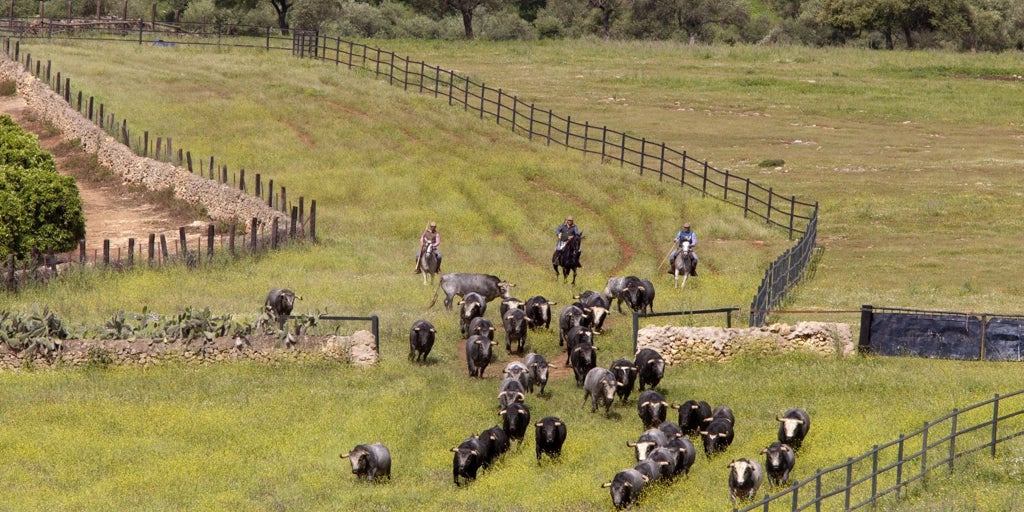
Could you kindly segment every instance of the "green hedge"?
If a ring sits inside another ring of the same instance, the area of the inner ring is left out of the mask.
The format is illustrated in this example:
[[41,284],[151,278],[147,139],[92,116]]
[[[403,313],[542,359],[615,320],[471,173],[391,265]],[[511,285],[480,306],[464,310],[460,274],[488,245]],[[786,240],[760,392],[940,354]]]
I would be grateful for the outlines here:
[[62,252],[72,250],[85,234],[85,219],[78,190],[73,178],[61,175],[57,172],[54,157],[41,149],[35,136],[25,131],[7,114],[0,117],[0,258],[6,259],[11,254],[20,259],[35,254],[51,251]]

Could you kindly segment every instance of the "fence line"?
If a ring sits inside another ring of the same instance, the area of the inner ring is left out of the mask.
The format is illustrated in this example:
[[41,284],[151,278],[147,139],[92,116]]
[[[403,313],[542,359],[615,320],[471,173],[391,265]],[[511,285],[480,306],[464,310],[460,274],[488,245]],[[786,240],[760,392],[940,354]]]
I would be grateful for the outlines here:
[[795,483],[790,487],[743,508],[733,508],[734,512],[745,512],[779,510],[793,511],[820,510],[822,505],[841,506],[843,510],[855,510],[874,505],[882,498],[893,494],[898,500],[911,483],[921,480],[936,469],[945,468],[952,473],[957,461],[967,455],[986,450],[994,459],[999,444],[1011,440],[1024,434],[1024,389],[1002,396],[996,395],[991,399],[960,410],[956,409],[939,419],[924,423],[920,429],[885,444],[874,446],[870,451],[827,469],[818,469],[813,476]]
[[[768,268],[752,303],[751,311],[769,310],[780,303],[803,276],[816,242],[818,204],[800,201],[794,196],[785,196],[726,170],[720,170],[688,154],[655,141],[573,119],[519,100],[516,96],[458,74],[375,47],[311,31],[291,30],[289,41],[273,34],[270,28],[215,25],[216,34],[198,30],[194,24],[163,24],[121,21],[114,31],[118,37],[103,36],[103,24],[91,23],[85,28],[75,25],[75,20],[33,20],[29,22],[11,19],[6,30],[20,38],[64,36],[143,43],[150,38],[161,44],[212,44],[209,39],[216,36],[216,44],[290,51],[294,56],[334,63],[338,67],[362,70],[403,89],[446,99],[449,104],[473,112],[482,120],[491,120],[529,139],[557,145],[599,157],[602,163],[615,163],[666,183],[675,183],[741,208],[745,216],[750,216],[787,231],[790,240],[799,237],[795,246],[782,255]],[[222,40],[226,32],[242,32],[250,36],[227,43]],[[766,313],[751,313],[750,326],[764,325]],[[126,28],[129,24],[134,32],[129,40]]]
[[128,238],[126,245],[112,245],[109,239],[102,241],[102,248],[87,247],[85,240],[80,240],[77,250],[60,253],[50,252],[20,266],[15,262],[13,254],[9,255],[6,262],[0,262],[1,288],[15,290],[30,282],[43,282],[58,274],[73,268],[103,268],[117,270],[124,270],[141,265],[155,268],[173,264],[185,264],[191,267],[198,267],[213,260],[218,256],[239,257],[274,250],[296,240],[303,239],[303,230],[289,223],[282,225],[275,221],[268,224],[253,218],[247,227],[230,224],[219,232],[214,224],[207,225],[203,233],[188,233],[187,228],[183,227],[169,237],[167,233],[150,233],[146,239]]

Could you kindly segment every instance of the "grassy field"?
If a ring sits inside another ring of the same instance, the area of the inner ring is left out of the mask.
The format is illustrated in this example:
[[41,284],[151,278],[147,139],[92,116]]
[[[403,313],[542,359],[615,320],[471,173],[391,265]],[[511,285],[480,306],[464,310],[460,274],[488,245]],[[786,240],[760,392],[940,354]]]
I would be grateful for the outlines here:
[[[783,234],[742,218],[734,208],[522,139],[430,98],[414,96],[354,73],[281,55],[127,45],[29,44],[22,45],[138,129],[174,138],[176,145],[288,185],[289,195],[318,199],[322,243],[189,273],[181,269],[80,275],[42,290],[0,298],[3,310],[45,304],[72,323],[96,326],[119,310],[173,313],[189,305],[254,317],[268,288],[287,285],[305,296],[296,311],[382,315],[382,366],[365,372],[325,365],[178,367],[2,374],[2,475],[13,490],[0,499],[0,509],[295,510],[590,510],[609,507],[607,492],[596,487],[631,462],[623,443],[640,434],[633,404],[615,407],[611,420],[579,409],[580,394],[569,379],[553,383],[551,396],[527,398],[536,418],[555,413],[568,421],[571,441],[561,462],[536,465],[530,441],[466,489],[451,485],[449,446],[496,423],[496,380],[468,381],[458,353],[455,314],[425,307],[434,292],[410,272],[417,235],[429,219],[439,221],[447,271],[489,272],[517,282],[516,296],[544,295],[564,303],[577,291],[602,288],[608,275],[631,273],[656,280],[658,310],[748,305],[765,266],[789,245]],[[1020,73],[1021,56],[755,48],[712,48],[636,43],[441,43],[388,41],[381,45],[459,72],[555,111],[662,141],[788,194],[822,202],[819,243],[826,249],[811,280],[800,286],[790,305],[795,308],[854,309],[863,304],[1020,313],[1020,226],[1023,82],[986,79]],[[739,435],[731,455],[752,456],[774,436],[774,415],[794,405],[808,407],[816,423],[795,475],[801,479],[950,411],[1024,385],[1016,365],[864,358],[841,361],[794,356],[672,368],[662,388],[670,399],[702,398],[737,411]],[[1019,456],[974,462],[969,472],[986,485],[970,487],[942,481],[912,495],[909,510],[1006,510],[1018,501]],[[727,510],[725,460],[699,461],[690,478],[645,496],[643,509]],[[681,222],[692,221],[701,239],[702,274],[679,292],[654,270]],[[567,213],[574,215],[587,236],[580,284],[573,288],[555,281],[548,265],[554,228]],[[380,439],[396,454],[395,480],[388,486],[355,483],[336,455],[356,444]],[[439,345],[430,365],[412,366],[404,360],[408,325],[423,317],[440,326]],[[601,365],[630,352],[629,321],[616,314],[601,341]],[[559,352],[553,332],[532,337],[534,349],[553,356]],[[856,320],[856,315],[773,315],[773,320]],[[885,421],[864,423],[866,413],[892,411]],[[796,375],[796,385],[768,378],[782,371]],[[759,168],[765,159],[785,159],[781,168]]]

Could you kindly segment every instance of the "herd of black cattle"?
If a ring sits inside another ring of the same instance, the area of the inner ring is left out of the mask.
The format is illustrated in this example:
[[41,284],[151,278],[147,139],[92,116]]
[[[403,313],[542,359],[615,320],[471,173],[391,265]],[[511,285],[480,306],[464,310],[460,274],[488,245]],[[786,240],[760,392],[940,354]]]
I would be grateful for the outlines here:
[[[692,400],[672,405],[656,389],[664,375],[666,360],[652,348],[639,349],[633,361],[618,358],[608,369],[597,367],[593,335],[600,332],[612,300],[616,300],[619,313],[623,301],[635,311],[653,311],[654,287],[649,281],[630,276],[610,278],[604,292],[586,291],[573,298],[579,301],[563,308],[559,316],[559,346],[566,345],[567,365],[572,368],[578,387],[584,388],[583,405],[590,399],[592,414],[602,405],[607,416],[616,396],[625,404],[636,387],[640,388],[636,411],[645,429],[635,442],[626,443],[635,450],[636,466],[617,473],[601,486],[609,489],[615,508],[630,507],[651,482],[667,482],[688,473],[696,458],[696,449],[689,436],[700,436],[708,459],[729,448],[734,438],[735,418],[732,410],[724,404],[713,409],[706,401]],[[501,296],[500,312],[507,352],[523,353],[527,329],[550,329],[551,307],[557,304],[538,295],[524,302],[510,296],[511,283],[483,274],[444,274],[438,287],[446,293],[445,306],[451,310],[454,296],[460,296],[460,331],[466,338],[466,359],[469,376],[481,378],[492,357],[496,327],[484,316],[489,302]],[[522,444],[531,424],[530,410],[524,402],[527,393],[544,393],[550,366],[542,355],[531,352],[521,360],[507,363],[498,390],[498,404],[503,423],[468,438],[453,448],[452,474],[455,485],[474,479],[509,449],[513,440]],[[753,499],[766,474],[772,486],[785,485],[795,462],[795,456],[810,428],[810,417],[803,408],[791,408],[778,418],[778,441],[763,449],[764,463],[742,457],[729,462],[728,488],[732,501]],[[350,459],[353,474],[371,481],[390,477],[391,457],[387,447],[379,443],[359,445],[340,457]],[[568,432],[564,420],[550,415],[533,424],[537,461],[544,455],[559,457]],[[418,319],[410,329],[410,361],[425,361],[433,346],[436,330],[430,322]],[[290,314],[295,295],[290,290],[272,290],[265,304],[267,311],[276,316]],[[667,421],[668,408],[678,409],[678,422]]]

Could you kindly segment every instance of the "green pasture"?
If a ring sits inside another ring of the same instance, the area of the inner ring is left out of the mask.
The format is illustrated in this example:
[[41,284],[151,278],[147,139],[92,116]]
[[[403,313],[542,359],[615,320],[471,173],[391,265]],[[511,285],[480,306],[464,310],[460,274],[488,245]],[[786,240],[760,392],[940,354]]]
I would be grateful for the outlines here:
[[[439,222],[446,272],[485,272],[513,281],[519,298],[540,294],[564,304],[579,291],[602,288],[609,275],[637,274],[656,282],[656,311],[748,305],[768,263],[792,244],[783,233],[746,218],[732,206],[515,135],[435,98],[404,92],[366,74],[287,55],[229,49],[24,41],[21,50],[51,64],[138,132],[173,138],[176,146],[288,186],[288,196],[318,200],[320,242],[234,262],[218,260],[200,273],[179,268],[74,274],[47,287],[0,298],[0,308],[20,310],[46,305],[72,325],[99,326],[119,310],[173,313],[190,306],[255,318],[269,287],[290,287],[304,296],[295,312],[381,316],[382,364],[368,371],[326,364],[232,365],[0,373],[0,471],[10,490],[0,500],[0,509],[23,510],[590,510],[611,508],[607,492],[597,487],[632,462],[624,443],[640,433],[634,399],[607,419],[579,407],[582,394],[570,379],[558,379],[547,397],[527,397],[535,418],[558,414],[569,423],[569,443],[561,461],[536,464],[531,439],[463,490],[451,485],[449,447],[496,423],[496,379],[470,380],[458,355],[456,314],[428,304],[435,291],[411,273],[417,236],[430,219]],[[1021,226],[1024,82],[988,78],[1021,74],[1022,56],[793,48],[693,47],[656,43],[545,42],[513,43],[386,41],[381,46],[451,69],[560,114],[660,141],[804,201],[820,201],[819,245],[825,248],[811,275],[786,304],[794,309],[855,309],[863,304],[1019,314]],[[792,406],[806,406],[816,421],[794,474],[800,480],[963,406],[1023,387],[1018,365],[861,357],[839,360],[796,355],[670,368],[662,389],[671,400],[701,398],[736,410],[738,437],[729,454],[709,462],[700,457],[690,477],[645,495],[641,510],[727,510],[725,457],[753,456],[775,436],[774,415]],[[1016,440],[999,459],[980,458],[968,464],[964,483],[939,477],[889,510],[1007,510],[1019,501],[1020,447]],[[657,268],[681,222],[692,222],[700,238],[701,274],[680,291]],[[583,268],[575,288],[554,279],[549,263],[555,226],[570,213],[585,232]],[[392,483],[376,486],[355,482],[337,454],[375,439],[390,445],[396,462]],[[422,317],[439,327],[439,343],[428,365],[406,362],[408,326]],[[602,366],[631,352],[629,317],[614,313],[599,341]],[[529,346],[562,364],[554,331],[531,334]],[[773,314],[771,321],[826,320],[857,322],[856,314]],[[786,160],[781,167],[759,167],[768,159]],[[320,325],[321,329],[357,329],[358,325]],[[792,373],[795,384],[772,377]],[[692,321],[722,325],[719,317]],[[495,366],[509,360],[500,349]]]

